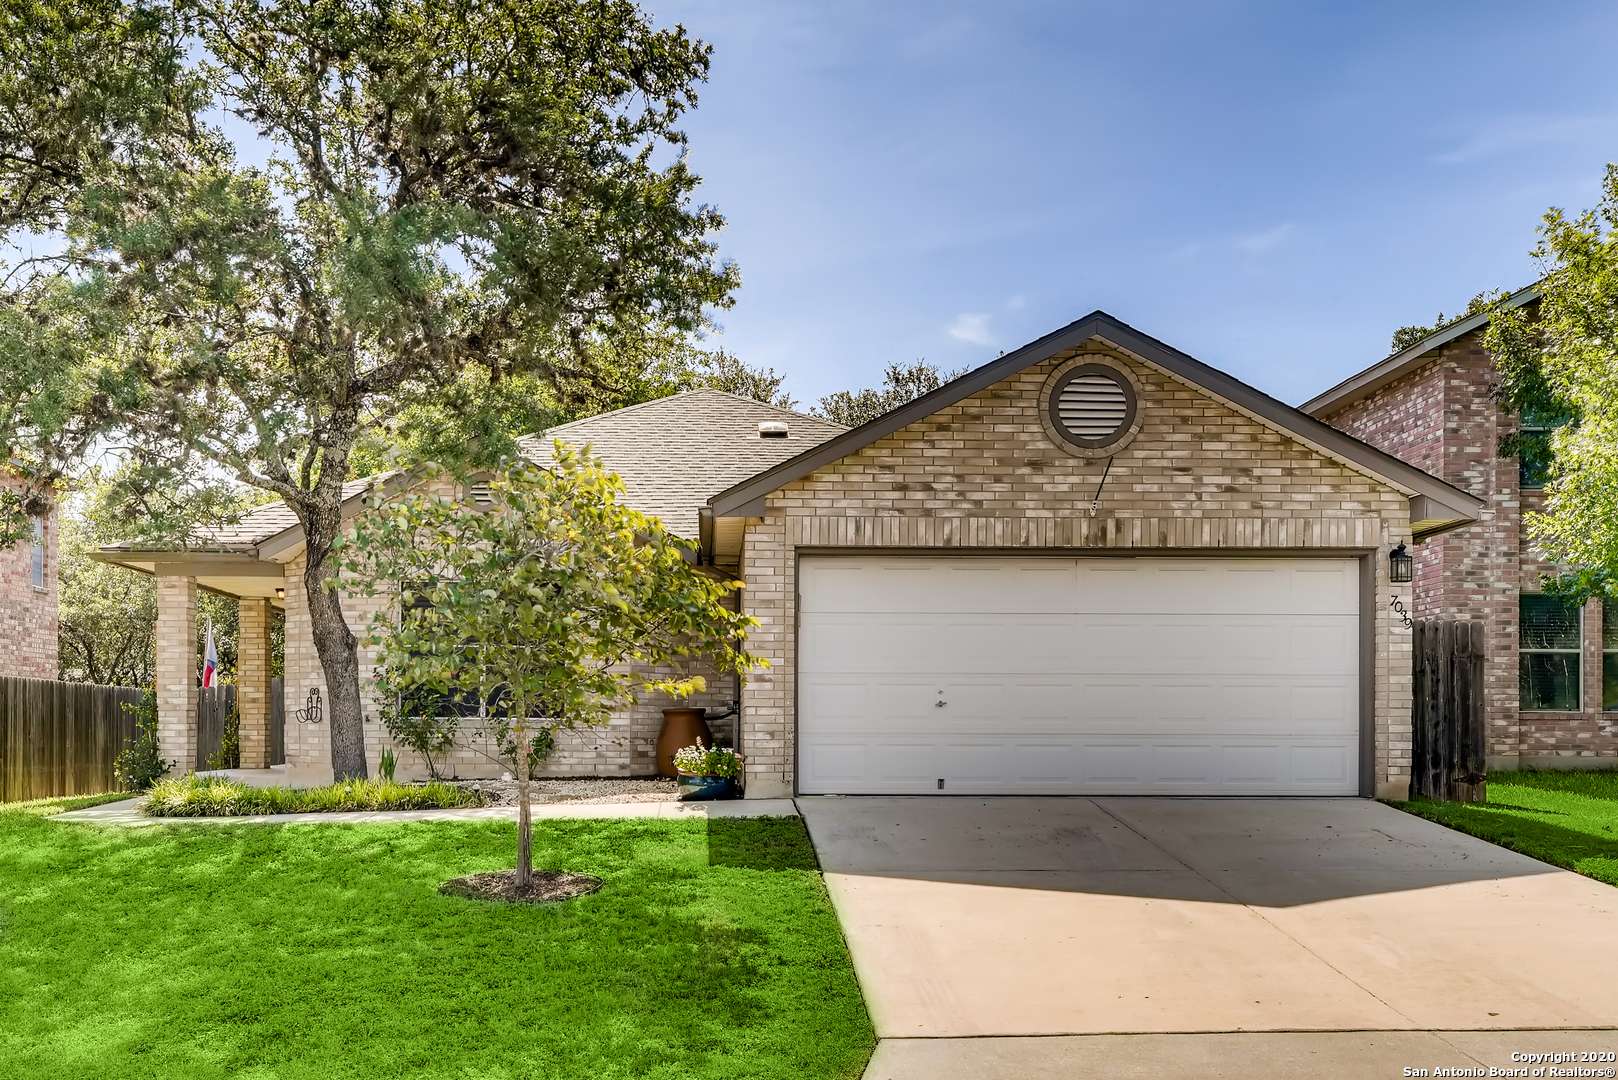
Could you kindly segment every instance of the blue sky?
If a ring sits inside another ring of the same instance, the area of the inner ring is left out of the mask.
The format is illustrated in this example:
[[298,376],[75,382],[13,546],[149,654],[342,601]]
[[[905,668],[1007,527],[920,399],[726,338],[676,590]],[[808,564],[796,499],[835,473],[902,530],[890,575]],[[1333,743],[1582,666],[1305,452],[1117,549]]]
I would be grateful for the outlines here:
[[687,125],[704,198],[728,216],[720,251],[740,265],[743,285],[714,342],[783,373],[799,400],[877,381],[886,362],[924,357],[944,367],[975,366],[1097,307],[1295,404],[1385,354],[1392,329],[1458,309],[1481,288],[1516,288],[1534,277],[1533,232],[1546,206],[1592,206],[1605,162],[1618,159],[1618,82],[1611,69],[1618,5],[1561,3],[1533,14],[1522,3],[982,4],[643,0],[659,23],[679,22],[715,47],[711,79]]

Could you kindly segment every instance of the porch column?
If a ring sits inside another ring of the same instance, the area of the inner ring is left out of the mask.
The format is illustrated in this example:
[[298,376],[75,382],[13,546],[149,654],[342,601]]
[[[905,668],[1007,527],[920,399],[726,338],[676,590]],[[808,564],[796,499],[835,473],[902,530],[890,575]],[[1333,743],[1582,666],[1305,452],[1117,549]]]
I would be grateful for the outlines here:
[[195,770],[198,747],[199,672],[196,637],[197,629],[197,584],[194,577],[160,573],[156,583],[157,617],[155,640],[155,686],[158,702],[158,742],[162,757],[173,762],[173,772],[179,776]]
[[267,768],[270,764],[270,601],[264,598],[243,598],[239,601],[237,693],[241,768]]

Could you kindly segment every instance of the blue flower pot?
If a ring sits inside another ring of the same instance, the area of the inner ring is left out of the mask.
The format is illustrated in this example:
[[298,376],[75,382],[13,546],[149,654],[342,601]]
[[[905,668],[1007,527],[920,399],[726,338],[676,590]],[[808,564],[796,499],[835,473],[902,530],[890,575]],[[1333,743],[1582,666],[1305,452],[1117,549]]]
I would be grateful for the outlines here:
[[739,793],[735,779],[712,775],[697,775],[680,773],[677,778],[679,790],[678,801],[702,801],[725,800],[737,798]]

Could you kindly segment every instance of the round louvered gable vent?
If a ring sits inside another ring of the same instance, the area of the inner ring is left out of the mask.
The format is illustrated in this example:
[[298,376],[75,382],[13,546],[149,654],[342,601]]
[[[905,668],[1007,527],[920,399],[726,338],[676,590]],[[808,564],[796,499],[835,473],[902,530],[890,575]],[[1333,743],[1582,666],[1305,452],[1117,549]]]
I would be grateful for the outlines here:
[[1090,364],[1074,368],[1053,387],[1049,404],[1051,424],[1062,437],[1076,446],[1088,449],[1101,448],[1119,440],[1128,432],[1135,418],[1136,400],[1133,388],[1115,371],[1104,365]]

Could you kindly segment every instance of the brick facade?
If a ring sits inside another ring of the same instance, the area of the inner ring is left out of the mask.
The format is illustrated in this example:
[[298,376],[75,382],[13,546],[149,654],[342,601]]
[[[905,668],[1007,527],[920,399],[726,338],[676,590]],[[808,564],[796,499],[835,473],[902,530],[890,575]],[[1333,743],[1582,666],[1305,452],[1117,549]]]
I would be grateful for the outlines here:
[[[1325,456],[1155,367],[1092,343],[1043,362],[910,425],[769,495],[763,517],[747,525],[743,551],[744,607],[760,621],[749,648],[768,659],[771,667],[748,675],[743,694],[742,742],[750,798],[791,793],[795,776],[795,574],[798,548],[928,548],[950,553],[962,550],[1325,550],[1377,552],[1409,537],[1407,496]],[[1055,446],[1041,423],[1042,385],[1053,370],[1080,352],[1109,358],[1127,369],[1140,387],[1140,430],[1113,461],[1096,518],[1086,512],[1106,463],[1069,455]],[[1385,558],[1376,558],[1374,621],[1375,788],[1383,796],[1408,790],[1410,726],[1410,632],[1393,624],[1388,607],[1395,596],[1409,602],[1409,588],[1388,583]]]
[[[733,676],[716,677],[708,673],[707,689],[679,702],[659,696],[615,712],[605,726],[558,732],[555,750],[540,771],[540,776],[620,777],[652,775],[655,771],[655,746],[664,707],[676,705],[722,709],[736,699],[737,687]],[[303,582],[304,558],[300,555],[285,565],[286,618],[284,665],[287,765],[322,767],[330,764],[329,724],[298,723],[293,711],[304,708],[310,689],[318,689],[326,708],[326,685],[310,632]],[[427,765],[418,755],[393,743],[380,719],[382,702],[373,678],[376,652],[362,643],[374,613],[392,604],[384,597],[366,597],[344,592],[342,602],[345,619],[360,641],[359,655],[367,760],[374,773],[384,747],[392,745],[399,761],[398,774],[402,779],[427,776]],[[506,769],[490,758],[492,746],[476,725],[466,725],[460,742],[437,761],[442,774],[466,778],[498,776]],[[716,739],[734,742],[734,717],[714,724]],[[656,668],[658,674],[674,673]]]
[[1519,711],[1518,626],[1520,593],[1535,591],[1547,567],[1539,561],[1523,532],[1523,512],[1535,507],[1539,494],[1520,490],[1518,459],[1499,453],[1500,440],[1515,432],[1516,419],[1495,398],[1495,367],[1476,330],[1432,352],[1419,367],[1367,397],[1320,418],[1485,500],[1480,522],[1417,545],[1416,615],[1470,617],[1485,622],[1485,704],[1491,767],[1508,769],[1522,763],[1549,765],[1618,757],[1618,715],[1601,711],[1600,604],[1592,601],[1584,612],[1583,705],[1578,713],[1526,713]]
[[58,657],[58,518],[54,506],[42,519],[43,587],[36,587],[34,576],[34,541],[29,537],[0,550],[0,675],[56,680],[59,676]]

